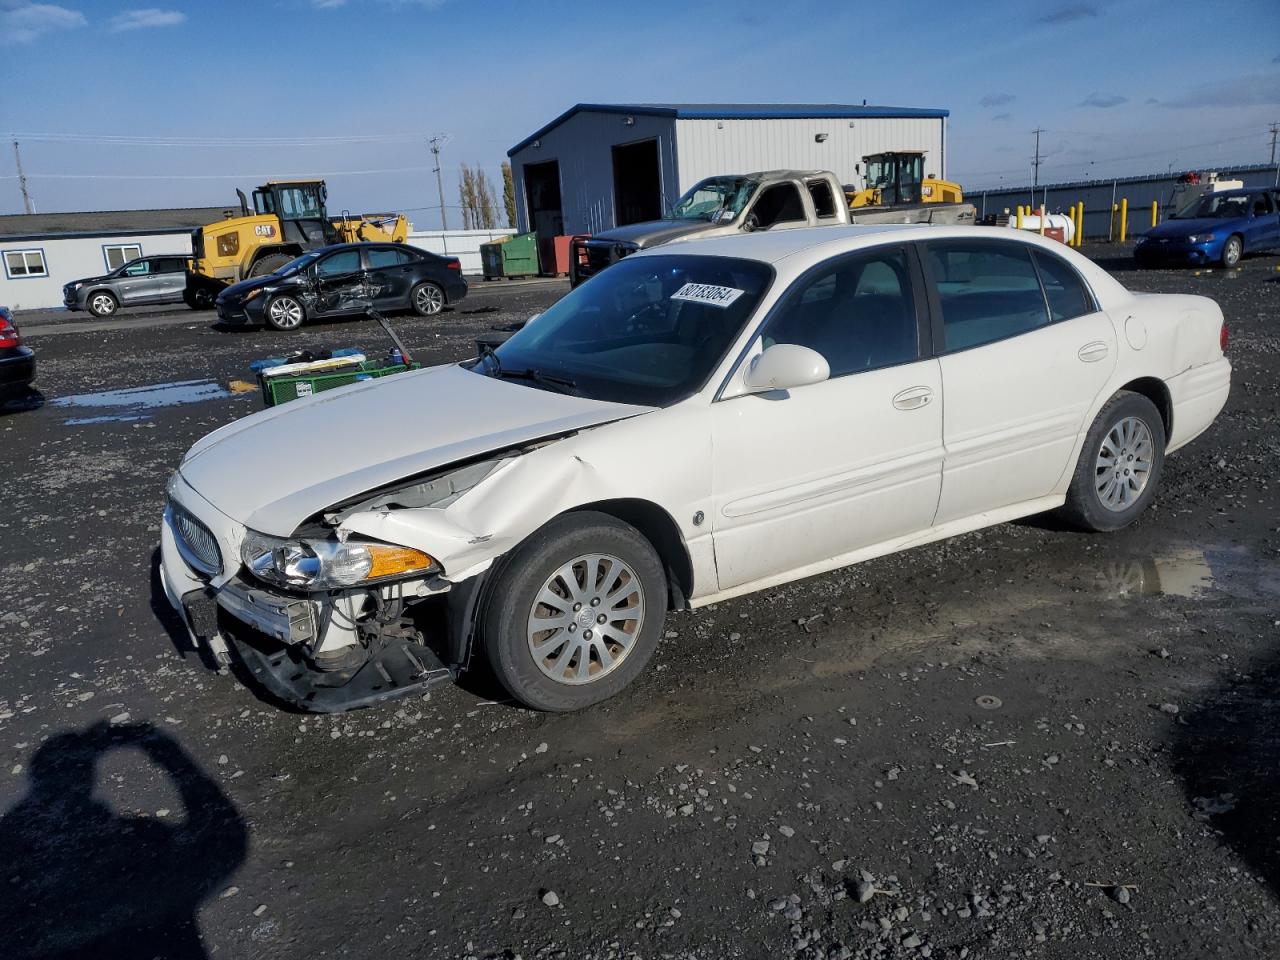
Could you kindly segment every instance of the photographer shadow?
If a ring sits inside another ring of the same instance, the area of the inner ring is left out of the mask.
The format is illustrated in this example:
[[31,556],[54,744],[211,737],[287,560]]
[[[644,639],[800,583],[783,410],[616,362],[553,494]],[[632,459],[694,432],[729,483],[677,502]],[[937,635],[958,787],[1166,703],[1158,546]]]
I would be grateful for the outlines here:
[[1250,665],[1243,678],[1222,685],[1185,716],[1185,722],[1178,724],[1173,757],[1194,817],[1210,825],[1247,865],[1250,872],[1264,879],[1275,894],[1280,892],[1280,657],[1274,651]]
[[[28,794],[0,818],[0,848],[5,859],[6,895],[0,899],[0,956],[8,960],[199,960],[208,956],[201,941],[197,915],[201,903],[220,890],[244,861],[249,829],[232,802],[172,737],[145,724],[116,726],[100,723],[85,730],[59,734],[40,746],[30,762]],[[94,794],[98,762],[109,752],[124,749],[138,750],[173,782],[184,807],[171,820],[120,813]]]

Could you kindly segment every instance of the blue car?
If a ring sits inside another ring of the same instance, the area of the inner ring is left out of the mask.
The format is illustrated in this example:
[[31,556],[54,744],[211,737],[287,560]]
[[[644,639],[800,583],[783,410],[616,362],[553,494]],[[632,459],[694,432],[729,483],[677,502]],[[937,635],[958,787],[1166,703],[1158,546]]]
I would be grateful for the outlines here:
[[1199,265],[1216,263],[1229,267],[1235,266],[1245,254],[1280,248],[1280,190],[1273,188],[1249,188],[1206,194],[1138,238],[1133,252],[1139,267],[1173,264]]

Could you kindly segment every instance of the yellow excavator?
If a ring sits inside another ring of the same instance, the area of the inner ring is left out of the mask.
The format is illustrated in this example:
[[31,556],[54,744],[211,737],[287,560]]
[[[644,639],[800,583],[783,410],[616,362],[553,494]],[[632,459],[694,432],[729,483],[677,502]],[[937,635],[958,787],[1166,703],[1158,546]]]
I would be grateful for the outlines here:
[[194,309],[210,308],[221,288],[247,278],[269,274],[308,250],[336,243],[361,241],[406,242],[409,224],[403,214],[381,214],[351,215],[344,211],[339,217],[329,218],[327,211],[327,186],[323,180],[272,181],[252,191],[252,206],[241,190],[236,191],[240,201],[240,216],[228,212],[227,218],[196,229],[192,235],[193,258],[189,261],[184,299]]
[[863,157],[866,187],[859,189],[846,186],[846,195],[850,208],[896,206],[912,204],[951,203],[963,203],[963,193],[959,184],[924,175],[924,153],[917,151],[879,153]]

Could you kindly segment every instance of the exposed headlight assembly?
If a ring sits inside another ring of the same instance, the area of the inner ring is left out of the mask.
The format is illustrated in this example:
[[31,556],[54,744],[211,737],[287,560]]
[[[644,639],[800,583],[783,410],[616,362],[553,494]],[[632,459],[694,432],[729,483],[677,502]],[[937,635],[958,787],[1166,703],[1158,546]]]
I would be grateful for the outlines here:
[[290,589],[315,591],[345,588],[413,575],[423,575],[438,569],[436,561],[426,553],[406,547],[370,541],[301,538],[285,540],[248,530],[241,546],[241,559],[252,574],[263,581]]
[[1193,244],[1205,243],[1213,241],[1215,239],[1215,235],[1211,233],[1205,234],[1198,234],[1187,236],[1187,242]]

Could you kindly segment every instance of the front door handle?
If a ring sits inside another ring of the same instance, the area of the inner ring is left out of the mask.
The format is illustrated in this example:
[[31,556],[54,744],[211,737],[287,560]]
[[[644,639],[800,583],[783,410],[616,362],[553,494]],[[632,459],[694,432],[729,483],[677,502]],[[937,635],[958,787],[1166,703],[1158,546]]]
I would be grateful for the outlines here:
[[1102,360],[1108,355],[1109,349],[1106,343],[1101,341],[1094,341],[1081,347],[1078,353],[1079,359],[1084,362],[1096,362]]
[[921,408],[928,405],[933,400],[933,390],[926,386],[917,386],[903,390],[894,396],[892,402],[895,408],[901,410],[912,410]]

